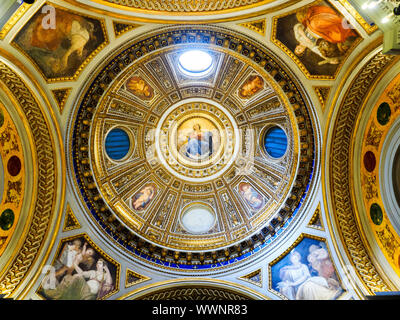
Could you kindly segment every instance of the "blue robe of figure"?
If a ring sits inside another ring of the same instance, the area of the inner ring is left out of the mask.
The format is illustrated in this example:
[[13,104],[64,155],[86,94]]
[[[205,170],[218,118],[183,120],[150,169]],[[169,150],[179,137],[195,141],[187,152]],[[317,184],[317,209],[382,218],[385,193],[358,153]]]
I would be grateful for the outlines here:
[[202,133],[201,138],[190,138],[189,136],[188,140],[186,154],[188,157],[208,155],[211,155],[213,151],[212,133],[207,131],[207,132]]

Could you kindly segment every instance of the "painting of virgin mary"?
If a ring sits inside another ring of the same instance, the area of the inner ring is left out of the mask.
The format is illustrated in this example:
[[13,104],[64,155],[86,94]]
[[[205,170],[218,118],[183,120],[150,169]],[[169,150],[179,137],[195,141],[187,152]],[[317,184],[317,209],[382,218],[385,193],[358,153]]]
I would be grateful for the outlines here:
[[196,123],[193,127],[193,131],[189,134],[188,138],[188,142],[186,146],[186,157],[192,158],[201,157],[205,155],[211,156],[213,152],[213,137],[212,132],[206,131],[202,133],[200,124]]
[[221,145],[221,138],[218,129],[209,121],[200,117],[195,117],[188,120],[183,123],[178,130],[177,135],[177,144],[179,153],[187,159],[197,161],[207,160],[217,152]]

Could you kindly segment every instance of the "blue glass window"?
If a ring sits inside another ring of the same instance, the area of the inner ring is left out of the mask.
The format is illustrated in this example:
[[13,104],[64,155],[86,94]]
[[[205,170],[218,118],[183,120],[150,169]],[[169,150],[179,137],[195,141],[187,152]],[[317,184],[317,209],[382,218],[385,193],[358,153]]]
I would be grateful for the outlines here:
[[111,130],[108,134],[105,141],[105,146],[106,152],[109,157],[114,160],[120,160],[125,157],[128,153],[130,149],[130,140],[128,134],[123,130],[119,128]]
[[284,131],[284,130],[279,127],[275,126],[267,130],[264,137],[264,144],[265,150],[270,157],[275,158],[280,158],[284,156],[286,152],[288,143],[287,137]]

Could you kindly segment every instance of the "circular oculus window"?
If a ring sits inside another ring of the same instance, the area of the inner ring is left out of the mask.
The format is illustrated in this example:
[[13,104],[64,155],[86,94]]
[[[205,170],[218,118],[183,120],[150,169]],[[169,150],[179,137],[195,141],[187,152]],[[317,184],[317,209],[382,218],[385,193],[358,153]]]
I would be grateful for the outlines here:
[[198,77],[206,75],[212,69],[213,63],[213,59],[210,54],[204,51],[198,50],[190,50],[181,54],[178,59],[179,63],[180,70],[186,75]]

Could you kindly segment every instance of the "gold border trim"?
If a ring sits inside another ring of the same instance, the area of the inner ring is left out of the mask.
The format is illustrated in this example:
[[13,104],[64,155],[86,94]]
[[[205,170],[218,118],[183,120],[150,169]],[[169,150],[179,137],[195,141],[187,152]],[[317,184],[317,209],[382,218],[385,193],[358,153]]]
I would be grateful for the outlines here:
[[[257,286],[261,288],[263,287],[263,280],[262,269],[260,268],[243,276],[238,277],[239,280],[245,281],[252,284]],[[250,278],[256,275],[259,274],[260,276],[260,281],[258,282],[251,280]]]
[[27,11],[30,7],[32,5],[29,5],[25,3],[23,3],[14,14],[7,22],[0,31],[0,40],[3,40],[9,32],[14,26],[22,17]]
[[[234,293],[250,296],[252,295],[256,297],[261,300],[272,300],[269,297],[255,290],[243,285],[233,282],[224,280],[207,278],[197,277],[185,277],[187,278],[172,279],[153,283],[135,290],[131,292],[124,294],[116,300],[132,300],[137,299],[148,294],[157,292],[161,286],[166,286],[166,288],[183,288],[187,285],[194,285],[204,287],[211,286],[216,288],[229,289]],[[132,299],[129,298],[134,295],[138,295],[139,296]]]
[[[359,227],[355,225],[354,214],[348,218],[343,208],[347,205],[344,203],[346,198],[338,200],[343,203],[340,208],[336,207],[334,203],[334,199],[330,199],[327,193],[329,189],[334,195],[332,184],[334,180],[331,167],[335,160],[329,157],[328,153],[323,153],[323,162],[326,166],[322,171],[322,181],[329,179],[329,187],[323,183],[324,206],[328,207],[328,203],[332,204],[333,210],[332,214],[333,220],[327,214],[328,224],[333,226],[329,228],[331,236],[335,238],[333,228],[337,229],[339,236],[341,242],[345,248],[347,257],[352,265],[357,271],[357,276],[368,292],[372,293],[375,291],[388,291],[387,285],[375,268],[374,264],[369,254],[370,250],[363,240],[359,232]],[[356,74],[343,99],[336,116],[334,119],[334,109],[331,108],[328,120],[328,124],[334,122],[334,128],[331,134],[333,136],[337,127],[337,123],[341,110],[347,99],[360,98],[365,102],[365,95],[360,97],[360,93],[350,94],[351,90],[361,91],[364,90],[371,90],[364,81],[360,79],[360,75],[364,72],[368,74],[361,78],[365,78],[373,69],[370,63],[375,59],[379,59],[384,60],[384,56],[378,53],[367,61],[362,69]],[[333,126],[327,125],[325,130],[324,141],[327,149],[331,155],[334,144],[343,145],[343,141],[335,142],[334,137],[329,145],[330,130]],[[381,62],[382,66],[379,70],[381,78],[385,70],[398,61],[400,58],[387,57],[388,62]],[[366,56],[359,56],[358,60],[354,61],[345,78],[354,70],[356,66]],[[381,37],[369,46],[371,50],[381,43],[382,39]],[[332,105],[336,105],[343,83],[337,91]],[[344,234],[343,228],[354,233]],[[344,259],[339,255],[342,264],[345,265]],[[335,241],[335,249],[340,252],[339,248]],[[370,50],[364,50],[367,54]],[[376,78],[374,82],[376,86]]]
[[[141,283],[151,280],[152,278],[145,276],[131,270],[132,269],[127,268],[126,270],[125,283],[125,288],[128,288]],[[138,280],[133,282],[128,282],[128,275],[129,273],[138,278]]]
[[[67,204],[66,212],[65,214],[63,227],[62,231],[65,232],[81,228],[81,226],[78,220],[72,210],[69,204]],[[69,226],[67,226],[67,220],[69,216],[73,220],[74,224],[75,225]]]
[[[51,237],[49,247],[54,244],[56,237],[56,233],[49,234],[48,226],[55,220],[53,230],[58,230],[61,222],[61,215],[56,215],[54,209],[55,199],[60,198],[59,203],[59,208],[63,208],[65,199],[66,161],[62,156],[60,160],[60,165],[54,160],[54,191],[51,204],[52,208],[47,221],[43,216],[46,210],[38,208],[38,201],[32,203],[32,213],[35,209],[37,213],[34,218],[42,221],[37,225],[42,225],[41,231],[41,235],[36,234],[36,241],[28,238],[34,236],[36,227],[33,223],[26,227],[26,237],[21,239],[19,246],[21,248],[18,253],[19,259],[15,256],[10,259],[12,265],[7,266],[0,278],[0,291],[8,297],[12,297],[36,260],[36,256],[40,248],[35,249],[32,244],[37,245],[41,237]],[[40,105],[27,84],[16,72],[7,65],[3,63],[7,70],[15,76],[22,85],[16,84],[13,94],[18,90],[26,90],[32,98],[37,110],[31,109],[32,117],[34,113],[44,116],[43,121],[46,126],[46,130],[54,134],[49,136],[52,144],[41,150],[42,154],[39,158],[36,153],[33,157],[39,161],[44,157],[43,152],[49,152],[46,148],[53,147],[52,153],[54,156],[54,149],[59,148],[60,153],[64,155],[64,151],[60,129],[57,124],[56,117],[47,96],[42,88],[35,79],[31,77],[25,66],[9,53],[0,48],[0,55],[12,63],[26,75],[33,85],[38,91],[40,96],[45,101],[45,106]],[[30,282],[19,295],[22,299],[27,294],[39,275],[37,273]],[[40,265],[43,265],[50,253],[48,251],[42,259]],[[25,260],[20,256],[24,256],[27,249],[32,251]],[[43,109],[45,107],[49,112],[49,119]],[[48,185],[49,181],[46,177],[44,185]],[[47,224],[47,229],[43,229],[43,224]],[[40,178],[40,173],[38,173],[39,182],[43,182]],[[39,245],[39,247],[45,242],[44,238]],[[49,120],[53,125],[49,127]],[[55,139],[59,145],[55,146]],[[56,190],[59,185],[62,189]],[[37,177],[34,183],[38,183]],[[39,126],[37,120],[35,125]],[[28,122],[30,126],[34,123]]]
[[[63,0],[66,2],[80,8],[103,15],[106,15],[113,18],[131,21],[150,23],[179,24],[203,24],[234,21],[256,17],[290,7],[298,2],[298,0],[290,0],[287,2],[273,7],[243,15],[240,15],[240,11],[243,11],[243,7],[237,10],[238,14],[232,17],[216,18],[208,18],[211,16],[217,14],[207,15],[197,15],[198,17],[207,19],[193,19],[194,15],[188,15],[186,20],[171,20],[159,18],[161,12],[149,13],[149,17],[139,17],[135,14],[138,10],[128,8],[124,6],[119,11],[125,11],[132,12],[132,15],[115,13],[110,10],[105,12],[105,11],[86,4],[83,4],[75,0]],[[178,13],[174,16],[182,16],[182,13]],[[167,15],[169,16],[174,17],[173,15]]]
[[[312,217],[307,225],[307,227],[312,228],[318,230],[325,231],[324,225],[323,224],[322,217],[321,204],[319,203]],[[315,223],[315,221],[319,218],[321,225],[322,226],[316,226]]]

